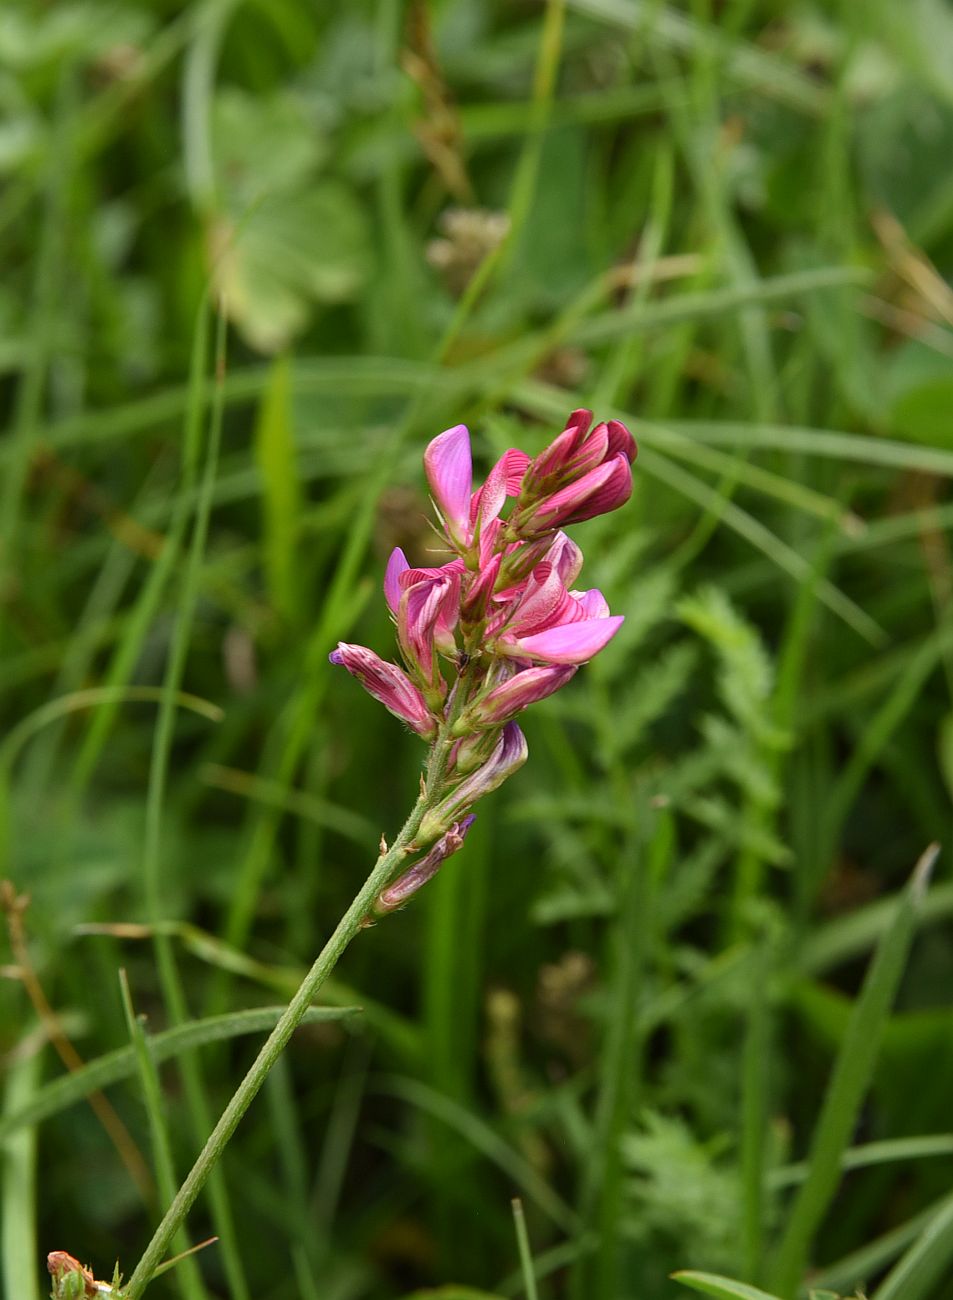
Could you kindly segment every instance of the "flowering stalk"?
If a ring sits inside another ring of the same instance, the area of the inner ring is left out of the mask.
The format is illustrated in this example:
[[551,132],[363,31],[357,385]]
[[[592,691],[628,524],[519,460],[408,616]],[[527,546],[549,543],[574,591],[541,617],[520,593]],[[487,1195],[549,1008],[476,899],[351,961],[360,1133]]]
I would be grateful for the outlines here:
[[[341,643],[330,660],[350,672],[372,695],[430,745],[419,798],[390,849],[386,847],[245,1075],[163,1218],[121,1295],[127,1300],[139,1300],[162,1261],[170,1243],[257,1092],[350,941],[369,920],[402,906],[460,846],[473,820],[472,807],[526,761],[528,746],[513,715],[565,685],[579,666],[603,648],[622,625],[598,590],[570,591],[582,565],[582,552],[556,527],[614,509],[629,497],[635,444],[626,427],[614,421],[589,431],[591,413],[577,410],[560,436],[534,461],[518,449],[507,450],[478,491],[473,491],[469,434],[459,425],[433,439],[425,454],[425,469],[453,559],[435,568],[413,568],[399,549],[390,558],[384,580],[384,596],[394,619],[403,667],[383,660],[368,648]],[[515,501],[507,519],[501,517],[508,497]]]

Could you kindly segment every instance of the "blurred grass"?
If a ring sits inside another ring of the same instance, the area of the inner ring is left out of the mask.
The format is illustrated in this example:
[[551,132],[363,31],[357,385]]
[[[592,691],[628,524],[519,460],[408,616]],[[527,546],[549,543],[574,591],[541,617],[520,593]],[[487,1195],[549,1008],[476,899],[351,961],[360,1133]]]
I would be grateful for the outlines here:
[[[356,1],[345,7],[158,0],[11,0],[0,13],[0,503],[0,872],[29,894],[29,961],[90,1072],[64,1079],[11,956],[0,957],[3,1287],[10,1300],[39,1295],[47,1250],[68,1249],[103,1277],[132,1268],[151,1226],[136,1189],[82,1097],[100,1081],[141,1148],[150,1145],[115,972],[125,966],[158,1071],[149,1112],[181,1174],[249,1057],[239,1033],[261,1028],[344,908],[381,833],[392,834],[417,786],[420,746],[325,660],[339,636],[390,649],[378,582],[393,544],[423,563],[430,543],[419,454],[435,431],[467,420],[483,467],[507,444],[538,451],[580,403],[631,421],[642,448],[631,505],[577,530],[591,580],[628,622],[608,651],[526,721],[532,761],[486,808],[465,850],[416,905],[358,939],[327,992],[335,1007],[363,1005],[361,1020],[314,1016],[238,1134],[188,1233],[222,1238],[188,1266],[207,1294],[257,1297],[564,1296],[675,1300],[679,1268],[735,1294],[805,1295],[805,1283],[892,1300],[942,1300],[950,1293],[950,838],[953,783],[953,569],[949,547],[953,461],[953,19],[944,0],[903,7],[745,0]],[[942,843],[937,881],[913,918],[901,890],[928,842]],[[200,311],[210,292],[227,318],[227,365]],[[188,1282],[185,1268],[155,1282],[157,1296]]]

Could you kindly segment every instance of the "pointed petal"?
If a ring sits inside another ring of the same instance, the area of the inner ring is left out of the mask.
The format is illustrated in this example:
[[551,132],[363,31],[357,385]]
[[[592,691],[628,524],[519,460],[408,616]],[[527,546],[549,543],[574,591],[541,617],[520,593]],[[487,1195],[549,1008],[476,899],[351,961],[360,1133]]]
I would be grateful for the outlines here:
[[405,555],[400,547],[396,547],[390,555],[385,572],[383,587],[386,602],[392,614],[396,616],[400,598],[401,591],[399,578],[401,574],[409,569],[409,565]]
[[582,612],[584,618],[588,620],[608,618],[610,614],[608,603],[599,589],[591,589],[580,593],[571,593],[576,600]]
[[472,484],[472,462],[469,434],[465,425],[457,425],[443,432],[430,442],[424,456],[425,471],[435,501],[451,535],[456,540],[462,542],[469,540],[469,509]]
[[636,459],[638,452],[636,441],[626,425],[622,421],[610,420],[608,424],[608,457],[623,454],[631,464]]
[[572,586],[581,571],[583,564],[583,553],[576,543],[563,532],[557,532],[546,555],[546,560],[554,566],[564,585],[568,588]]
[[581,664],[593,658],[612,638],[624,622],[624,616],[612,616],[553,627],[530,636],[520,638],[513,643],[506,643],[505,648],[508,653],[552,664]]
[[431,739],[436,734],[436,723],[427,706],[422,694],[406,674],[397,665],[383,660],[367,647],[342,642],[329,656],[331,663],[345,667],[372,696],[424,738]]

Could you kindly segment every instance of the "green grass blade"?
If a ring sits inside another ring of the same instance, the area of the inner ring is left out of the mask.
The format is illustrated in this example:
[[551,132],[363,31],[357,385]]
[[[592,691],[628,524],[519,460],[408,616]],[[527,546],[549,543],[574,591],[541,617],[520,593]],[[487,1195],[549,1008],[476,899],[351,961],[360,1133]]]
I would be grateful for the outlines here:
[[743,85],[808,114],[826,113],[830,93],[799,68],[782,58],[751,44],[725,36],[713,25],[706,25],[691,16],[655,0],[569,0],[573,9],[601,20],[633,31],[675,53],[689,56],[693,66],[713,55],[723,62],[728,75]]
[[778,1300],[777,1296],[771,1295],[753,1286],[708,1273],[693,1271],[681,1271],[672,1275],[674,1280],[693,1290],[716,1297],[720,1300]]
[[296,552],[300,510],[300,487],[297,468],[291,398],[291,375],[289,358],[282,357],[275,360],[260,406],[255,429],[255,454],[263,486],[262,505],[264,516],[264,561],[271,601],[277,611],[293,624],[299,616]]
[[948,1197],[944,1196],[913,1217],[831,1264],[824,1267],[811,1277],[815,1286],[847,1293],[878,1274],[904,1251],[934,1219],[947,1202]]
[[12,1066],[8,1071],[0,1129],[3,1157],[0,1178],[0,1207],[2,1211],[2,1232],[0,1238],[0,1270],[5,1296],[19,1300],[40,1300],[36,1266],[38,1257],[36,1219],[37,1134],[34,1127],[6,1130],[7,1121],[33,1103],[38,1091],[39,1056],[33,1055]]
[[[847,1171],[901,1161],[919,1160],[953,1155],[953,1132],[914,1137],[882,1140],[847,1149],[842,1158],[841,1169]],[[804,1180],[810,1167],[804,1161],[777,1168],[768,1179],[771,1187],[778,1188],[796,1185]]]
[[811,1143],[808,1174],[797,1195],[772,1270],[771,1283],[785,1300],[795,1296],[808,1261],[811,1242],[838,1185],[843,1157],[873,1075],[881,1039],[901,979],[915,928],[916,918],[940,847],[933,845],[922,854],[909,885],[897,902],[893,921],[880,942],[857,999],[831,1077]]
[[943,1276],[949,1281],[948,1269],[953,1256],[953,1196],[946,1199],[937,1213],[875,1291],[873,1300],[925,1300],[935,1294],[934,1288]]
[[[34,1124],[69,1107],[95,1091],[132,1076],[137,1068],[134,1048],[124,1047],[103,1055],[82,1068],[38,1088],[28,1102],[20,1105],[0,1120],[0,1139],[28,1124]],[[284,1011],[285,1007],[266,1007],[193,1021],[147,1037],[150,1052],[156,1065],[207,1044],[271,1030]],[[307,1024],[341,1020],[359,1013],[360,1007],[311,1007],[302,1023]]]
[[517,1240],[523,1284],[526,1300],[538,1300],[538,1293],[535,1270],[522,1203],[518,1197],[511,1201]]
[[554,1223],[565,1231],[573,1231],[577,1224],[575,1213],[529,1163],[494,1131],[487,1123],[467,1108],[413,1080],[405,1078],[393,1078],[380,1085],[381,1090],[401,1098],[442,1122],[459,1133],[477,1150],[496,1165],[521,1188],[527,1199],[533,1201]]
[[[158,1074],[141,1019],[136,1016],[125,970],[119,970],[123,1006],[130,1036],[136,1071],[148,1119],[156,1180],[163,1206],[171,1202],[176,1190],[176,1178]],[[187,1255],[175,1277],[184,1300],[200,1300],[207,1295],[196,1261]],[[176,1253],[189,1251],[191,1244],[185,1230],[181,1228],[175,1238]]]

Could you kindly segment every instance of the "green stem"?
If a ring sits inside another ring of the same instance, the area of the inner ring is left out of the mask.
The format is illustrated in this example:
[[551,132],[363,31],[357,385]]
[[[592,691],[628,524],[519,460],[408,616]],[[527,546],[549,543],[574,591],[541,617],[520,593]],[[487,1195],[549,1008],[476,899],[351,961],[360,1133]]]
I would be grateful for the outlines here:
[[428,765],[426,781],[417,802],[391,848],[383,853],[310,969],[226,1107],[191,1170],[169,1206],[123,1292],[125,1300],[139,1300],[165,1256],[171,1242],[247,1110],[328,976],[371,912],[379,895],[412,850],[414,838],[426,811],[437,802],[443,790],[448,759],[453,742],[451,727],[466,695],[466,690],[458,690],[456,707],[452,707],[435,740]]

